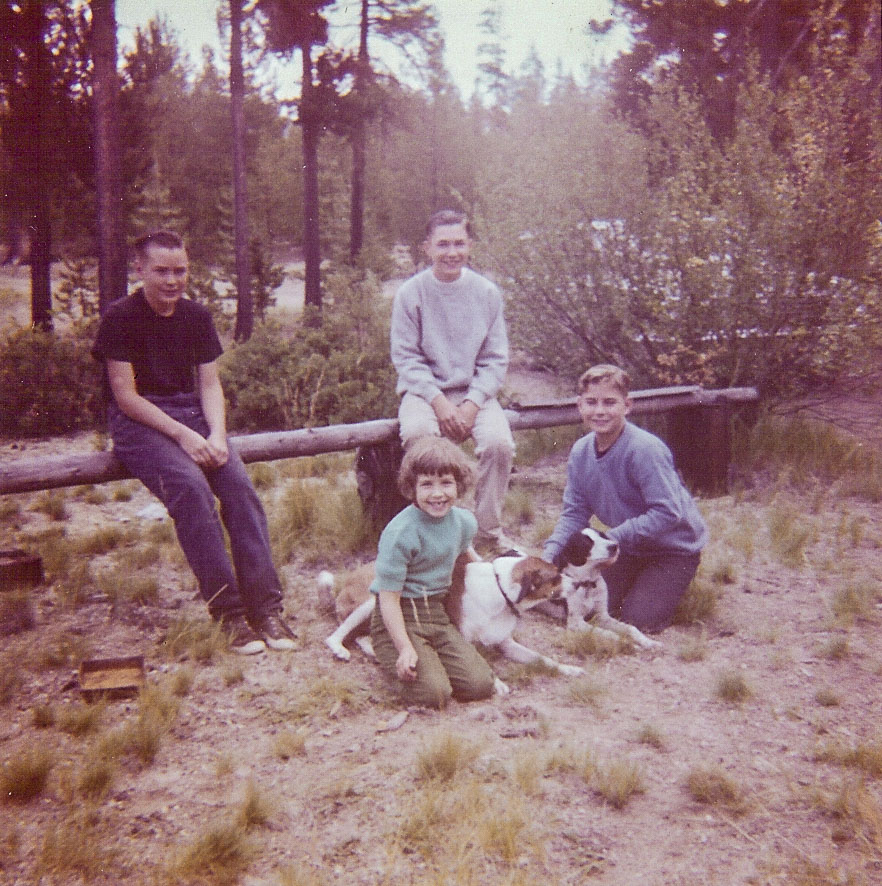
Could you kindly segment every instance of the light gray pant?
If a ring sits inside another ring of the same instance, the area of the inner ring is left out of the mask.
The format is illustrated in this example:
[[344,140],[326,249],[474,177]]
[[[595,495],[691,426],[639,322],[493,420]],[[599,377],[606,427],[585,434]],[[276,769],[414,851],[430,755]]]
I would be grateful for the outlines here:
[[[515,447],[513,436],[504,412],[496,399],[490,399],[479,409],[472,432],[478,464],[475,497],[475,513],[480,533],[494,533],[501,528],[503,506],[508,487]],[[405,392],[401,402],[398,414],[402,444],[405,448],[418,437],[429,435],[440,436],[440,430],[434,411],[429,403],[420,397]],[[455,406],[467,397],[466,388],[443,392]]]

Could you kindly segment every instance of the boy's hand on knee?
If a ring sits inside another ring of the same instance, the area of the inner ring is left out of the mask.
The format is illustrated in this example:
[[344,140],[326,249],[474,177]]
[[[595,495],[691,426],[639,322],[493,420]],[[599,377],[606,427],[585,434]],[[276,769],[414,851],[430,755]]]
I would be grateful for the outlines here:
[[457,443],[461,443],[469,436],[470,430],[463,423],[458,410],[444,394],[439,394],[430,402],[436,416],[441,434],[445,437]]
[[416,679],[416,668],[418,657],[413,647],[409,646],[400,651],[396,664],[396,671],[398,678],[404,681],[412,681]]
[[212,465],[213,455],[208,440],[198,433],[187,427],[182,425],[182,429],[177,436],[177,442],[185,452],[194,462],[203,467],[209,467]]
[[229,452],[227,440],[225,433],[219,432],[212,432],[207,439],[207,441],[211,455],[211,467],[220,467],[227,463],[229,459]]
[[473,401],[466,399],[457,408],[457,412],[464,428],[467,429],[464,439],[471,435],[475,423],[479,408]]
[[225,438],[222,446],[210,437],[206,438],[186,426],[182,426],[183,428],[178,437],[177,442],[190,458],[201,467],[214,468],[222,466],[228,459],[229,455]]

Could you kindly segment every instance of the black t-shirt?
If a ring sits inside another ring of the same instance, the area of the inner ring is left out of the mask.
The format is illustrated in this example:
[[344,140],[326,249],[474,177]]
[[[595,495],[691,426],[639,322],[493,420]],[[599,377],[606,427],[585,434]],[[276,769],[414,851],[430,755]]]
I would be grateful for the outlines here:
[[91,353],[96,360],[111,360],[132,363],[137,392],[143,396],[152,395],[166,396],[181,393],[192,393],[195,389],[195,367],[212,362],[220,356],[222,348],[208,309],[184,297],[179,300],[172,315],[168,317],[159,316],[147,303],[143,290],[139,290],[111,304],[102,319]]

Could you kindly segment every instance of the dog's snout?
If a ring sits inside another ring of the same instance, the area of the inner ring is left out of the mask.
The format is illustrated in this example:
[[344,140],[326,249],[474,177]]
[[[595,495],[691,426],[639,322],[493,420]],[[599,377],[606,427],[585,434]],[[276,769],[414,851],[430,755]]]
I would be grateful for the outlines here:
[[618,544],[616,542],[612,542],[609,546],[609,553],[613,556],[618,554],[619,548]]

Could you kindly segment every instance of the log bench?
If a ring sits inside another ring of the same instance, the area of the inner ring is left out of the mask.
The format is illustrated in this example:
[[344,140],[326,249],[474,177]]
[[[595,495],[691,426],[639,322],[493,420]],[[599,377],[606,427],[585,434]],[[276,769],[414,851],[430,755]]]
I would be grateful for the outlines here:
[[[748,387],[706,390],[696,385],[632,391],[633,416],[665,414],[667,427],[661,434],[669,445],[686,483],[695,491],[709,496],[725,493],[728,489],[731,454],[731,419],[735,409],[746,404],[753,411],[759,398],[756,390]],[[356,474],[363,503],[373,520],[381,526],[401,507],[394,480],[401,457],[397,419],[381,419],[360,423],[236,436],[230,439],[245,463],[266,461],[350,450],[356,450]],[[12,460],[0,465],[0,495],[121,480],[131,477],[110,451]],[[513,431],[580,424],[575,398],[536,403],[512,403],[507,412]]]

